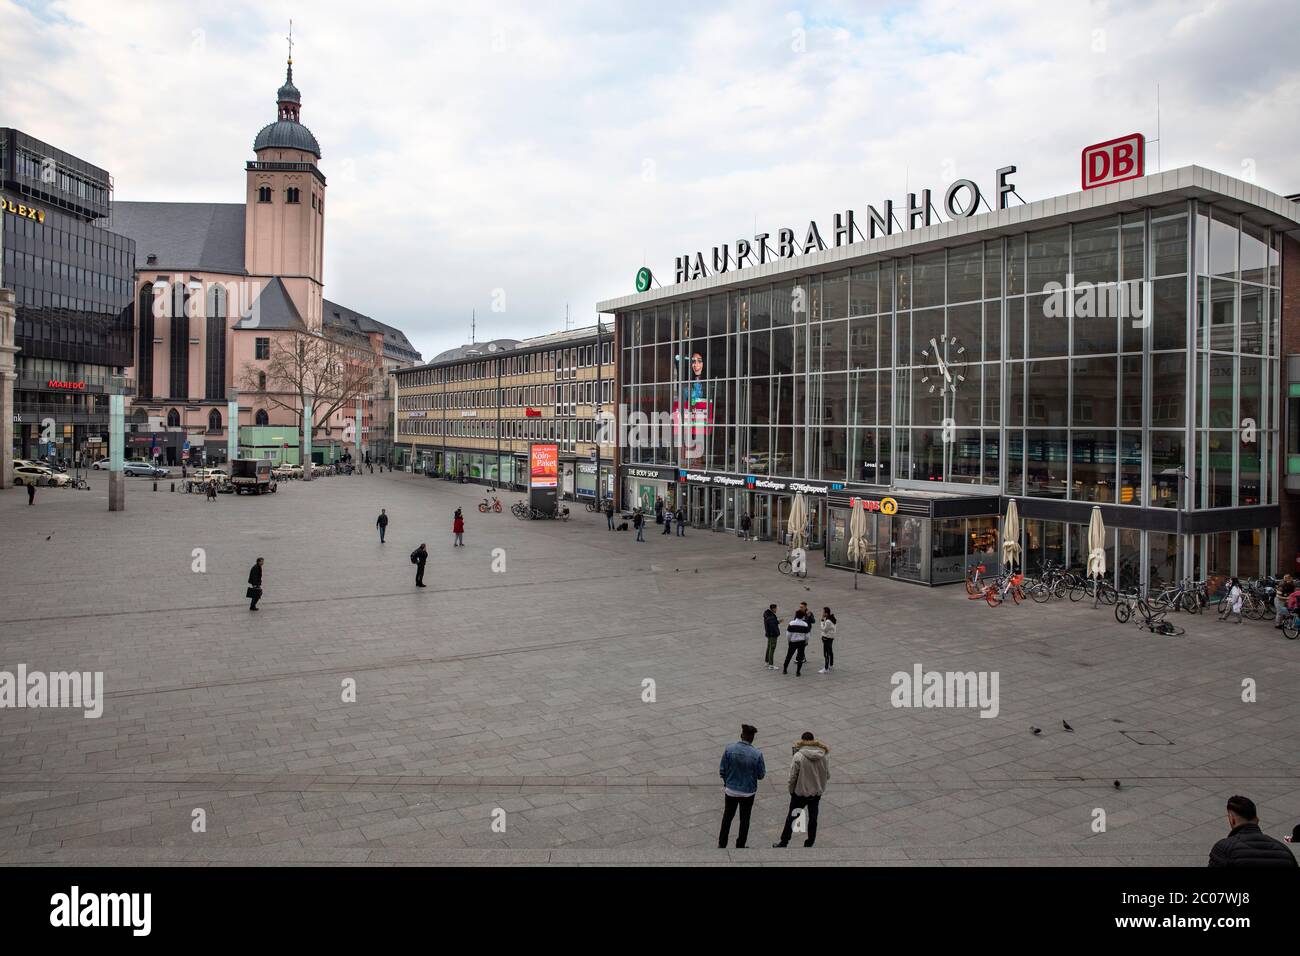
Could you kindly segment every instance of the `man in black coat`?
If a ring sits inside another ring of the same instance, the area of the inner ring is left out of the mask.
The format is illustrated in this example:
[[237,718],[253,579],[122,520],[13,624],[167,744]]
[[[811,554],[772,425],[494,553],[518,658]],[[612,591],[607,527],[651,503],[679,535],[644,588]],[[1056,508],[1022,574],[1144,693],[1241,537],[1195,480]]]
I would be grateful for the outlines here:
[[423,582],[425,567],[428,557],[427,547],[425,543],[421,543],[417,549],[411,555],[412,562],[417,565],[417,570],[415,582],[416,586],[422,588],[427,586]]
[[1256,807],[1251,799],[1238,795],[1228,799],[1226,810],[1231,833],[1216,843],[1210,853],[1208,866],[1216,867],[1298,867],[1296,857],[1285,844],[1263,833],[1259,827]]
[[607,521],[608,530],[612,531],[615,530],[614,515],[615,511],[612,497],[606,499],[605,510]]
[[379,533],[381,544],[384,543],[386,531],[389,520],[385,509],[381,509],[381,513],[378,517],[376,523]]
[[248,575],[249,595],[251,601],[249,610],[254,611],[258,610],[257,605],[262,595],[262,585],[264,558],[258,556]]
[[769,669],[775,670],[774,658],[776,647],[781,634],[781,623],[777,614],[777,605],[772,603],[762,616],[767,647],[764,661]]

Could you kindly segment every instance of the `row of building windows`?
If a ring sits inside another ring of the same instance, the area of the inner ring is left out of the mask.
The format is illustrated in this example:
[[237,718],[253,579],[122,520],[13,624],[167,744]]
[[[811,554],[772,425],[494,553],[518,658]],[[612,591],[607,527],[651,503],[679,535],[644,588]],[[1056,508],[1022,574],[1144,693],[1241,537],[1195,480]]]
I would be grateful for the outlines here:
[[[400,384],[403,389],[429,385],[497,378],[499,362],[501,376],[556,372],[558,377],[571,377],[577,369],[595,367],[596,346],[592,344],[567,349],[532,352],[446,366],[420,368],[399,373]],[[601,344],[602,365],[612,365],[612,347],[610,341]]]
[[478,408],[555,406],[586,404],[595,404],[598,393],[601,404],[608,405],[612,401],[613,381],[606,378],[600,382],[599,393],[595,381],[577,382],[554,385],[520,386],[511,388],[471,390],[440,393],[406,393],[399,396],[399,407],[404,410],[435,409],[461,409]]
[[[300,204],[300,189],[296,187],[287,187],[284,192],[286,204]],[[264,204],[271,203],[273,195],[272,187],[264,185],[258,188],[258,202]],[[324,197],[312,192],[311,197],[311,204],[313,209],[323,214]]]
[[[522,419],[502,419],[500,433],[502,441],[553,441],[594,443],[597,437],[597,423],[591,419],[526,418]],[[495,440],[497,436],[497,420],[480,421],[447,419],[399,419],[398,435],[411,436],[487,439]]]
[[[133,243],[125,237],[108,231],[98,225],[84,222],[66,217],[47,217],[47,222],[42,223],[6,214],[3,218],[3,229],[16,240],[21,238],[33,241],[23,246],[46,256],[57,255],[55,249],[96,262],[111,264],[117,270],[129,273],[134,267]],[[5,246],[10,248],[15,242],[6,239]]]
[[52,158],[43,157],[26,149],[19,148],[16,152],[15,168],[18,175],[29,180],[56,187],[65,194],[102,206],[107,203],[108,193],[105,186],[70,171]]

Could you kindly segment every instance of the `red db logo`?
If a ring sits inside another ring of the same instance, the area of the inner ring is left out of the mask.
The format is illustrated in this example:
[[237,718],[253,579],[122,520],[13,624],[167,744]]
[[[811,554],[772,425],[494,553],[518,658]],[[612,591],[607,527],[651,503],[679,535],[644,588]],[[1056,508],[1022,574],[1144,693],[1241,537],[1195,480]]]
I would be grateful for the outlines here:
[[1144,148],[1145,140],[1143,134],[1133,134],[1087,147],[1082,152],[1082,188],[1086,190],[1144,176]]

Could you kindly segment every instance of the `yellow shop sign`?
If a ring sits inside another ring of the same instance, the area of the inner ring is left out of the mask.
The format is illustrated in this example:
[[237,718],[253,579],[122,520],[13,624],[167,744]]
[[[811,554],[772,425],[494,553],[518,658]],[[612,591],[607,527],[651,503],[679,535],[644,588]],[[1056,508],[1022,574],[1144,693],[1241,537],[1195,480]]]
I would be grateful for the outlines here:
[[6,197],[0,197],[0,207],[6,212],[24,218],[30,219],[39,223],[43,223],[45,218],[45,212],[34,207],[16,203]]

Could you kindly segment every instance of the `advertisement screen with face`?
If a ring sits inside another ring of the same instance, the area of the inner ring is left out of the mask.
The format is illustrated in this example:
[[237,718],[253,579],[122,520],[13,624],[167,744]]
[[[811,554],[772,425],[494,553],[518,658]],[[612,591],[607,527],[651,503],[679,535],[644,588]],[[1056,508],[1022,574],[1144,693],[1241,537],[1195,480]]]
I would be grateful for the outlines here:
[[706,379],[704,355],[699,351],[694,351],[689,355],[688,372],[684,377],[682,401],[674,405],[674,420],[679,423],[680,439],[687,464],[703,460],[705,437],[711,429],[712,415],[712,404],[709,393],[714,384]]

